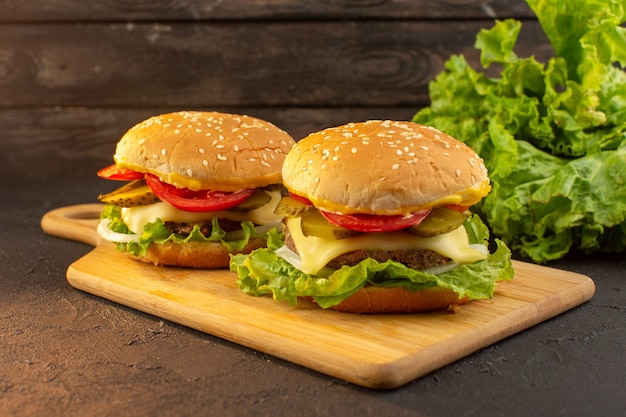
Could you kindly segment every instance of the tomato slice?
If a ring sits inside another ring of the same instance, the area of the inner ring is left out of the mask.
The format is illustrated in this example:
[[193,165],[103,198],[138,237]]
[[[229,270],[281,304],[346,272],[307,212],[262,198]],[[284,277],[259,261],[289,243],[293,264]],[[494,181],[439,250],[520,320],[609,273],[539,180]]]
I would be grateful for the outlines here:
[[454,204],[451,204],[444,206],[448,209],[460,212],[462,213],[469,209],[470,206],[458,205]]
[[164,183],[155,176],[151,174],[146,174],[145,177],[146,182],[155,195],[164,201],[181,210],[193,212],[203,212],[224,210],[235,206],[243,202],[254,193],[255,189],[245,189],[234,192],[230,192],[207,190],[192,191],[186,188],[178,188],[172,185]]
[[313,204],[310,200],[305,197],[289,192],[289,195],[296,200],[306,205],[313,205]]
[[331,223],[341,227],[360,232],[385,232],[401,230],[413,225],[417,225],[430,213],[431,209],[419,212],[411,213],[407,215],[383,215],[361,214],[340,214],[328,212],[320,210],[323,216]]
[[111,165],[101,169],[97,173],[97,175],[102,178],[110,180],[127,181],[142,179],[144,178],[144,173],[138,172],[130,169],[120,168],[115,164]]

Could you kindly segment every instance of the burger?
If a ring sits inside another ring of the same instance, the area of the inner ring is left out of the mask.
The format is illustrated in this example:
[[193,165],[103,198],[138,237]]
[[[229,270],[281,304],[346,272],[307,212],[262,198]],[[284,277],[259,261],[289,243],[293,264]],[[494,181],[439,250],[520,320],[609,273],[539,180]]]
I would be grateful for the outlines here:
[[105,204],[97,231],[103,239],[114,242],[119,250],[138,260],[158,265],[204,268],[219,268],[228,266],[230,254],[245,253],[266,245],[267,232],[275,227],[282,228],[281,217],[273,212],[283,193],[281,169],[285,156],[296,142],[287,133],[270,123],[253,117],[215,112],[191,112],[185,111],[154,116],[136,125],[126,132],[117,144],[114,159],[115,163],[100,170],[98,175],[109,180],[124,181],[124,185],[97,198]]
[[355,313],[408,313],[440,309],[456,310],[458,306],[472,300],[492,297],[498,281],[512,279],[514,273],[510,259],[510,251],[502,241],[490,242],[488,227],[469,209],[489,193],[491,186],[483,160],[468,146],[433,128],[409,122],[372,120],[340,126],[313,133],[301,140],[288,152],[282,169],[283,181],[289,193],[277,204],[276,213],[285,217],[283,232],[271,233],[267,248],[232,257],[230,268],[238,274],[239,287],[248,294],[257,295],[271,294],[275,300],[296,304],[302,298],[313,301],[320,307]]

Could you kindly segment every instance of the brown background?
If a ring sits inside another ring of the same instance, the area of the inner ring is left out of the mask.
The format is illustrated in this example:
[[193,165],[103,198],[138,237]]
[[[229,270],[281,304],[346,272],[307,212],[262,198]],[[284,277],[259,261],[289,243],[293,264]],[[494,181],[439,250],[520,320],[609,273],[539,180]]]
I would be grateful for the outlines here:
[[427,83],[443,70],[444,61],[452,54],[465,54],[478,69],[478,55],[473,45],[478,29],[493,26],[493,15],[502,18],[512,17],[525,21],[518,52],[522,56],[533,54],[544,57],[551,52],[531,11],[523,1],[450,0],[446,1],[375,0],[187,1],[93,1],[27,1],[6,0],[0,3],[0,119],[3,153],[10,154],[8,170],[45,165],[50,158],[58,158],[70,164],[53,168],[65,170],[78,158],[94,167],[110,162],[115,143],[126,129],[150,115],[180,109],[208,109],[250,114],[274,122],[298,139],[312,131],[346,122],[375,118],[408,119],[420,108],[429,104]]

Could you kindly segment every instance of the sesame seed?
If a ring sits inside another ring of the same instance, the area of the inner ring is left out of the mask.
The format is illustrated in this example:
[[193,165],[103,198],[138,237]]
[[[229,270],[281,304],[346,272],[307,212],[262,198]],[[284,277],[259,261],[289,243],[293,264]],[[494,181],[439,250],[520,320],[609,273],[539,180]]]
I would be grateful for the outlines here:
[[393,170],[395,170],[399,169],[399,164],[395,163],[397,164],[393,164],[391,168]]
[[227,159],[227,157],[223,155],[218,153],[217,155],[217,159],[221,161],[226,161]]
[[422,150],[423,149],[425,151],[429,151],[429,148],[426,146],[420,146]]
[[166,149],[162,149],[161,152],[161,153],[164,157],[167,153]]
[[471,175],[471,180],[472,184],[475,184],[476,180],[475,176],[473,175]]
[[472,167],[475,166],[475,161],[472,157],[471,159],[470,157],[469,162]]
[[260,164],[264,167],[270,167],[270,164],[269,163],[265,161],[261,161]]
[[207,160],[203,160],[202,163],[202,165],[206,167],[208,166],[208,162]]
[[396,155],[400,156],[404,153],[403,152],[402,150],[396,150]]
[[190,177],[194,174],[193,173],[191,169],[187,169],[187,170],[186,172],[189,177]]
[[358,149],[355,147],[354,146],[351,150],[352,151],[350,152],[354,154],[358,152]]
[[378,178],[378,181],[381,182],[385,180],[387,178],[383,176],[382,176]]
[[200,154],[204,154],[205,152],[204,148],[199,148],[198,151]]
[[237,152],[239,151],[239,149],[238,145],[235,145],[233,148],[234,151]]
[[180,130],[179,129],[175,129],[174,133],[175,131],[175,134],[179,134],[180,132]]
[[458,178],[459,177],[461,176],[461,172],[460,169],[456,169],[455,174]]

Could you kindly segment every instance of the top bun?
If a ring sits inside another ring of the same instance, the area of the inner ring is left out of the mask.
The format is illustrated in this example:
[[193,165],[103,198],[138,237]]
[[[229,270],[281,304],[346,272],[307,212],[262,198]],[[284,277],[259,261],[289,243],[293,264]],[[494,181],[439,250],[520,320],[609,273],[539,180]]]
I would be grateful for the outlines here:
[[297,143],[288,154],[283,165],[283,182],[290,192],[308,198],[317,208],[343,214],[362,213],[391,215],[404,214],[446,204],[473,205],[487,195],[491,188],[483,160],[468,146],[433,128],[410,122],[372,120],[330,128],[311,134]]
[[208,189],[224,191],[235,191],[246,188],[253,188],[281,182],[281,168],[286,154],[295,143],[292,137],[271,123],[253,117],[213,112],[189,112],[185,111],[154,116],[132,127],[118,142],[114,159],[119,168],[128,168],[139,172],[152,173],[165,182],[181,188],[188,188],[192,190]]

